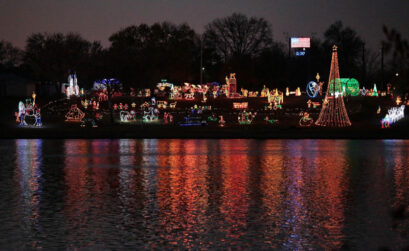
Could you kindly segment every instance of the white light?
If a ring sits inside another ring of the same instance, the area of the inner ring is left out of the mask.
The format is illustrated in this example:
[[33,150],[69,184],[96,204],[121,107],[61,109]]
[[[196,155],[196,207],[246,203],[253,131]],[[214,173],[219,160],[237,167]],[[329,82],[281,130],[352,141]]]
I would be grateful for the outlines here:
[[390,109],[389,108],[387,115],[382,120],[383,122],[387,122],[390,124],[394,123],[403,118],[404,118],[404,113],[405,105],[403,105],[399,107],[394,107]]

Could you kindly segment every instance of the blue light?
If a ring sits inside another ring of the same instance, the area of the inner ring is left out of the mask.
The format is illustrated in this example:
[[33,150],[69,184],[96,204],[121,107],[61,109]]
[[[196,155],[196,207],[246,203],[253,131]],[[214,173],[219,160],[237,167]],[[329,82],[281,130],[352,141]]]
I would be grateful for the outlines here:
[[305,56],[305,51],[296,51],[296,56]]

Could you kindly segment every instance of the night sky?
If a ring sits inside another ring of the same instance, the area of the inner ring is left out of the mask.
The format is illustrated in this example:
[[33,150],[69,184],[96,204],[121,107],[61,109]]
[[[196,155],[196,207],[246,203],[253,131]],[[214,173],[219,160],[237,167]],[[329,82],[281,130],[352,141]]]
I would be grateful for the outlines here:
[[342,20],[345,24],[355,29],[371,49],[376,49],[384,36],[382,30],[383,24],[398,30],[405,38],[409,38],[409,31],[407,27],[409,23],[409,0],[403,0],[293,0],[190,0],[140,0],[43,0],[39,1],[31,0],[0,0],[0,39],[12,42],[16,46],[23,48],[28,35],[35,32],[79,32],[85,39],[101,41],[104,46],[109,46],[108,37],[119,29],[133,24],[161,22],[166,20],[178,24],[186,22],[199,33],[203,32],[205,24],[216,18],[230,15],[234,12],[239,12],[251,16],[263,17],[271,23],[275,40],[284,41],[287,36],[316,36],[321,37],[324,30],[336,20]]

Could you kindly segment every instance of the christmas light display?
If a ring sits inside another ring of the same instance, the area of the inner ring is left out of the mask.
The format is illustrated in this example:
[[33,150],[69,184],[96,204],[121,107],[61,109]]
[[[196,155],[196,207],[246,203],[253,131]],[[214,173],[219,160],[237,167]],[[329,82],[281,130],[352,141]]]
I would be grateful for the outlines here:
[[339,72],[337,50],[337,48],[334,44],[333,48],[331,64],[330,74],[328,83],[334,83],[331,85],[329,84],[327,90],[325,99],[323,103],[321,111],[317,120],[315,124],[320,126],[335,127],[343,127],[351,125],[344,103],[343,98]]
[[[16,122],[20,124],[18,125],[21,127],[31,126],[40,127],[42,126],[41,113],[39,108],[32,103],[30,99],[26,99],[26,105],[21,101],[19,102],[18,107],[18,112],[15,113],[16,118]],[[33,95],[34,97],[34,92]]]
[[394,123],[404,118],[404,115],[405,105],[401,105],[400,107],[394,107],[388,110],[388,112],[386,115],[381,121],[382,128],[387,128]]
[[167,107],[167,101],[157,101],[157,108],[160,109],[166,109]]
[[308,97],[312,98],[316,98],[318,96],[319,92],[319,86],[316,82],[312,81],[310,81],[307,85],[306,90],[306,94],[307,92]]
[[204,126],[208,125],[207,121],[205,120],[203,120],[199,117],[193,117],[187,116],[186,118],[185,116],[185,121],[179,123],[179,126]]
[[194,100],[194,93],[186,93],[184,96],[185,99],[188,100]]
[[62,87],[62,92],[67,95],[65,96],[69,99],[72,96],[79,96],[80,94],[80,90],[78,85],[76,73],[73,74],[69,74],[68,79],[68,83],[63,84]]
[[236,109],[248,109],[248,102],[233,102],[233,108]]
[[238,96],[237,89],[237,83],[236,74],[234,73],[230,73],[230,79],[229,77],[228,79],[226,75],[226,83],[228,88],[228,95],[225,96],[232,98],[233,98]]
[[256,112],[252,113],[253,112],[248,112],[245,110],[243,110],[243,111],[239,113],[238,120],[239,124],[243,124],[247,125],[251,124],[257,113]]
[[399,96],[397,96],[396,100],[396,104],[399,105],[402,103],[401,97]]
[[378,92],[377,89],[376,84],[374,84],[373,93],[372,91],[372,96],[376,96],[377,97],[378,96]]
[[90,125],[95,128],[98,127],[98,126],[93,118],[84,118],[81,123],[80,126],[83,127],[87,127],[85,126]]
[[126,111],[125,111],[120,111],[120,121],[123,122],[130,122],[128,121],[132,119],[131,113],[130,115],[130,112]]
[[218,122],[220,127],[224,127],[226,123],[226,122],[223,117],[222,115],[218,117],[220,118],[219,121],[220,122]]
[[302,127],[308,127],[312,125],[313,124],[313,120],[310,116],[309,113],[305,112],[300,114],[302,115],[300,116],[302,116],[299,121],[299,125]]
[[143,122],[154,122],[158,121],[158,119],[159,111],[153,107],[149,107],[147,111],[144,111],[144,114],[142,118],[143,118]]
[[367,88],[366,90],[365,87],[364,87],[359,91],[361,92],[359,92],[361,96],[367,96],[368,92]]
[[297,87],[295,92],[295,96],[301,96],[301,92],[300,87]]
[[273,124],[277,125],[278,124],[278,120],[274,119],[270,119],[267,115],[264,120],[267,121],[265,122],[269,124]]
[[275,105],[272,108],[275,110],[280,109],[282,108],[283,98],[284,96],[282,92],[277,89],[275,89],[272,93],[267,90],[267,95],[268,101],[270,104],[270,106],[272,102]]
[[80,110],[77,106],[77,104],[73,104],[67,114],[65,115],[66,119],[65,121],[68,122],[82,122],[83,118],[85,117],[85,113]]
[[176,107],[177,102],[172,102],[174,103],[170,103],[169,106],[171,109],[175,109]]
[[213,115],[209,116],[207,120],[211,122],[217,122],[218,120],[217,116],[215,114],[211,114]]

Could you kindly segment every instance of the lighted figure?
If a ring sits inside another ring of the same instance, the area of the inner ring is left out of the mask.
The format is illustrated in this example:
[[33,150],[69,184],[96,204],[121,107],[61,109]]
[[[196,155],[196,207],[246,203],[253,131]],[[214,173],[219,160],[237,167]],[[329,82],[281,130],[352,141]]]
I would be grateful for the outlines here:
[[377,114],[380,114],[381,112],[381,107],[379,106],[378,105]]
[[266,97],[266,92],[267,94],[266,90],[266,86],[264,85],[263,85],[263,89],[261,91],[260,97]]
[[218,120],[216,115],[214,114],[212,114],[212,115],[208,117],[208,121],[213,122],[217,122]]
[[290,94],[289,87],[286,87],[286,96],[289,96]]
[[80,110],[77,106],[77,104],[73,104],[67,114],[65,115],[66,119],[65,121],[68,122],[82,122],[83,118],[85,117],[85,113]]
[[295,96],[301,96],[301,92],[300,87],[297,87],[295,94]]
[[145,97],[150,97],[151,95],[151,90],[149,89],[145,89]]
[[129,107],[128,104],[125,104],[124,106],[124,110],[127,111]]
[[363,87],[360,91],[361,96],[367,96],[368,92],[369,91],[364,88],[366,87]]
[[381,121],[382,128],[387,128],[392,124],[404,118],[405,111],[404,113],[405,107],[405,105],[403,105],[399,107],[394,107],[388,110],[388,112],[386,115]]
[[144,111],[143,120],[145,122],[149,122],[158,121],[159,110],[158,112],[158,110],[153,108],[154,107],[150,107],[149,106],[148,111]]
[[237,97],[237,83],[236,74],[234,73],[230,73],[230,78],[227,78],[227,75],[226,77],[227,91],[226,96],[229,97]]
[[20,100],[18,107],[19,110],[18,115],[20,123],[19,125],[22,126],[27,126],[27,124],[25,120],[26,110],[24,103],[21,101]]
[[116,111],[118,109],[118,105],[116,103],[113,105],[113,109]]
[[264,120],[267,122],[265,123],[274,124],[278,124],[278,120],[273,119],[269,119],[269,118],[267,115]]
[[311,103],[313,102],[309,99],[307,102],[308,109],[309,108],[311,108]]
[[218,117],[220,117],[219,121],[219,125],[220,127],[224,127],[226,123],[226,122],[223,117],[222,115],[220,116]]
[[269,92],[267,93],[268,101],[271,105],[272,102],[274,105],[272,108],[275,110],[280,109],[282,109],[283,97],[284,97],[283,93],[278,91],[278,89],[275,89],[272,93],[272,94]]
[[299,125],[302,127],[308,127],[312,125],[313,124],[313,120],[310,116],[309,113],[305,112],[300,114],[302,114],[302,116],[299,121]]
[[148,102],[144,102],[141,106],[140,104],[140,108],[143,110],[145,110],[150,107],[150,104]]
[[169,114],[166,112],[165,112],[163,117],[164,123],[164,124],[168,124],[168,120]]
[[204,92],[203,95],[202,102],[205,103],[206,103],[207,99],[206,95],[205,94]]
[[171,109],[175,109],[176,107],[177,102],[172,102],[174,103],[170,103],[170,107]]
[[131,114],[127,111],[122,111],[124,110],[120,111],[120,121],[123,122],[129,122],[130,118],[131,120]]
[[243,110],[243,111],[239,113],[238,120],[239,124],[251,124],[257,113],[256,112],[254,113],[248,112],[245,110]]
[[248,97],[248,90],[246,89],[241,88],[241,90],[243,97]]
[[36,95],[37,94],[33,91],[32,95],[33,101],[33,107],[35,105]]
[[123,110],[123,104],[121,102],[118,107],[120,109],[118,110]]
[[97,120],[102,120],[103,118],[103,114],[101,113],[96,113],[96,116],[95,116]]
[[136,103],[134,101],[131,105],[131,106],[134,110],[136,107]]
[[41,115],[40,110],[39,108],[36,108],[34,113],[35,119],[35,124],[33,124],[37,127],[41,127],[42,125]]
[[392,90],[392,86],[391,83],[387,83],[387,90],[386,94],[388,95],[392,95],[391,88]]
[[156,104],[156,99],[157,98],[153,97],[151,99],[151,105],[155,106]]
[[397,96],[396,100],[396,104],[399,105],[402,103],[401,97],[399,96]]
[[130,112],[130,116],[133,121],[136,121],[136,114],[135,110],[131,110]]

